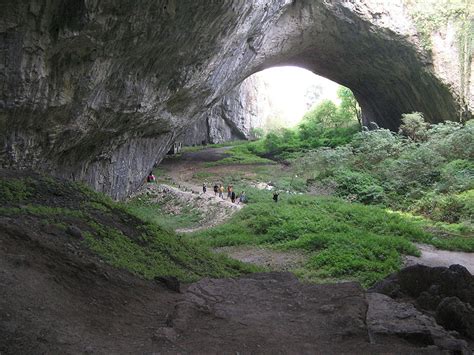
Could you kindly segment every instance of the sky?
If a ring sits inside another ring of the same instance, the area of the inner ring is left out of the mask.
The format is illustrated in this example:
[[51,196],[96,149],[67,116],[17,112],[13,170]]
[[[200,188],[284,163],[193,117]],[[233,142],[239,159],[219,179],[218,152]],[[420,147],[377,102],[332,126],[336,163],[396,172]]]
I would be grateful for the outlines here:
[[308,109],[308,99],[305,97],[307,92],[312,86],[316,85],[322,87],[322,95],[316,104],[324,99],[332,99],[335,103],[339,103],[337,95],[338,84],[320,76],[318,76],[305,69],[294,67],[285,66],[283,67],[276,67],[264,70],[257,74],[266,82],[268,90],[267,94],[276,111],[281,113],[288,127],[294,126],[300,121],[304,114]]

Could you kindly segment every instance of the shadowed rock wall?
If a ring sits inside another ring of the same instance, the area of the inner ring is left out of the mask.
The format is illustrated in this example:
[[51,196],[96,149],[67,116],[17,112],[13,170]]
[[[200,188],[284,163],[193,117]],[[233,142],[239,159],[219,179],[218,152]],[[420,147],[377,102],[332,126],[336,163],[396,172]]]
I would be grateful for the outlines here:
[[216,108],[223,96],[252,73],[276,65],[299,65],[352,89],[362,107],[365,122],[376,121],[380,126],[396,129],[402,112],[421,111],[433,122],[455,117],[458,111],[455,88],[450,89],[437,75],[428,57],[418,49],[413,31],[409,25],[391,17],[390,9],[373,7],[372,1],[344,0],[322,1],[306,0],[240,1],[142,0],[138,3],[125,0],[72,0],[30,1],[3,0],[0,18],[0,136],[2,143],[0,158],[2,167],[39,169],[61,176],[84,181],[115,198],[122,198],[139,185],[151,167],[162,159],[172,142],[191,125]]
[[268,107],[268,99],[265,94],[265,84],[261,78],[256,75],[252,75],[245,80],[222,98],[194,124],[186,129],[184,134],[177,139],[188,145],[192,145],[206,143],[220,143],[233,140],[246,139],[250,139],[252,135],[252,128],[261,127]]

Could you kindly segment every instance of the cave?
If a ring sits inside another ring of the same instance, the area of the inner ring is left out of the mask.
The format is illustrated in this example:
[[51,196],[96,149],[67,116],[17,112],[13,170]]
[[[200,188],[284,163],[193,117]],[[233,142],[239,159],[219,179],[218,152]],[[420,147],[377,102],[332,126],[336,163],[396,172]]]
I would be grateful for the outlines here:
[[101,1],[73,0],[44,2],[37,0],[22,2],[7,0],[2,9],[0,28],[1,73],[0,118],[2,147],[0,161],[3,168],[35,169],[73,180],[83,181],[118,200],[124,198],[140,184],[149,170],[163,158],[180,135],[218,106],[247,77],[266,68],[287,65],[302,67],[351,89],[361,105],[364,125],[374,121],[378,126],[396,130],[403,113],[419,111],[432,123],[459,117],[459,93],[451,81],[455,76],[437,69],[430,54],[420,47],[416,32],[398,2],[382,7],[374,1],[352,1],[276,0],[266,2],[214,1],[203,4],[195,1],[145,0],[138,6],[126,1]]

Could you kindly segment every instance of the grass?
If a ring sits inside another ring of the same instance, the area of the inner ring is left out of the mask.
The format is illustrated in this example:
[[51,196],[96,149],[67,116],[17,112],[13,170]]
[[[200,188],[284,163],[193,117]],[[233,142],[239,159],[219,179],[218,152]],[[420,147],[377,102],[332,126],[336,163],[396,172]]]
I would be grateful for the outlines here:
[[161,275],[174,276],[185,282],[192,282],[206,276],[217,277],[230,277],[237,276],[244,272],[253,272],[259,269],[255,267],[248,266],[224,256],[211,253],[208,249],[185,240],[171,232],[155,225],[148,224],[144,225],[142,234],[135,240],[130,238],[116,228],[96,224],[94,227],[95,233],[85,233],[85,242],[89,248],[101,256],[107,262],[116,267],[125,269],[149,279]]
[[206,166],[231,165],[239,164],[241,165],[264,164],[276,164],[273,161],[265,158],[262,158],[256,155],[249,150],[249,146],[247,141],[247,145],[242,143],[230,149],[226,152],[229,156],[218,161],[214,162],[209,162],[204,165]]
[[[297,249],[305,251],[308,255],[308,261],[304,267],[295,271],[299,276],[310,281],[341,279],[360,281],[365,287],[401,268],[401,255],[419,255],[418,249],[411,242],[421,242],[435,245],[439,244],[439,238],[425,231],[423,225],[409,217],[388,211],[378,207],[346,202],[340,199],[304,196],[284,195],[278,203],[271,202],[268,192],[263,192],[268,202],[255,202],[239,212],[227,223],[209,230],[198,232],[188,237],[205,245],[214,247],[233,245],[264,245],[279,249]],[[453,237],[445,241],[461,250],[474,251],[474,240],[460,237]],[[266,201],[259,196],[254,196],[254,200]]]
[[0,201],[7,202],[22,202],[28,199],[31,194],[31,188],[29,183],[29,179],[0,179]]
[[[187,228],[195,226],[202,218],[201,213],[189,206],[180,206],[179,214],[175,214],[167,213],[163,207],[167,203],[177,203],[177,201],[166,201],[166,199],[160,203],[153,202],[145,196],[140,196],[142,197],[133,199],[125,204],[128,211],[142,220],[151,223],[159,225],[169,230],[174,230],[180,228]],[[170,200],[173,197],[169,196]]]
[[96,253],[104,260],[114,266],[128,270],[145,278],[153,278],[157,276],[174,276],[185,282],[195,281],[203,277],[226,277],[237,276],[245,273],[259,271],[257,267],[244,264],[221,255],[214,255],[206,247],[182,238],[167,228],[145,220],[147,216],[137,210],[113,201],[105,195],[94,192],[82,184],[64,182],[47,177],[38,175],[28,178],[0,178],[1,200],[5,207],[0,208],[0,216],[5,215],[16,219],[20,222],[28,216],[28,224],[32,229],[36,223],[38,227],[46,224],[56,226],[61,235],[53,238],[71,238],[66,231],[69,225],[73,224],[81,227],[83,237],[82,244]]

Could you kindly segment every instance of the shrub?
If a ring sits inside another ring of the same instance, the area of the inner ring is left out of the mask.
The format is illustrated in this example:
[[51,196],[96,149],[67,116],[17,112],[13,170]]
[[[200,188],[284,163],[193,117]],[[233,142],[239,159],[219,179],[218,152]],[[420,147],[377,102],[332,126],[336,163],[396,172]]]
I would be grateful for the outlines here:
[[355,165],[361,168],[369,168],[389,158],[397,158],[403,148],[403,140],[398,136],[389,130],[385,129],[377,129],[379,130],[361,132],[355,135],[350,145],[351,145],[356,156]]
[[421,214],[435,221],[440,221],[450,223],[456,223],[462,221],[467,221],[472,220],[473,214],[474,195],[470,196],[469,194],[459,195],[438,195],[434,193],[430,193],[425,196],[416,203],[413,208],[414,212]]
[[351,200],[368,204],[383,203],[385,199],[385,193],[383,187],[381,187],[376,179],[367,173],[347,170],[338,170],[333,177],[337,184],[336,193],[342,197],[347,197]]
[[402,114],[402,123],[400,127],[399,132],[415,142],[421,142],[426,140],[428,136],[428,124],[424,120],[423,114],[419,112],[415,112],[408,114]]
[[461,159],[457,159],[448,163],[442,167],[441,172],[441,176],[440,181],[437,185],[437,190],[444,192],[459,192],[468,190],[474,188],[474,163],[471,161]]

